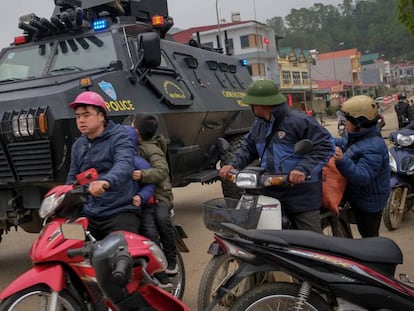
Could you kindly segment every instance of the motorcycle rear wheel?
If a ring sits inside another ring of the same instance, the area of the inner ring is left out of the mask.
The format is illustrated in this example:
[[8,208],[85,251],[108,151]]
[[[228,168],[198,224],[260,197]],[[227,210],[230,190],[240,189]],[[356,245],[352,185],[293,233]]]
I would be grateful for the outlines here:
[[[295,305],[300,288],[300,284],[286,283],[267,283],[256,287],[243,295],[236,301],[230,311],[269,311],[276,310],[280,311],[285,310],[295,310]],[[332,309],[324,299],[312,291],[308,298],[300,310],[307,311],[328,311]]]
[[[51,294],[51,290],[47,286],[41,285],[35,285],[35,286],[28,288],[17,293],[11,296],[3,301],[0,306],[0,311],[25,311],[29,310],[34,311],[45,311],[49,310],[50,306]],[[82,307],[68,292],[64,291],[59,293],[57,304],[57,311],[85,311],[87,310],[86,306]]]
[[177,252],[177,257],[178,273],[175,275],[169,277],[173,285],[173,288],[171,292],[172,295],[181,300],[183,298],[185,289],[185,277],[186,279],[184,263],[182,256],[180,252]]
[[[407,200],[404,202],[402,202],[402,198],[405,187],[398,187],[392,189],[386,205],[382,212],[383,222],[387,229],[391,231],[397,229],[400,225],[403,219],[405,209],[406,211]],[[404,211],[400,211],[398,208],[402,203],[404,206]]]

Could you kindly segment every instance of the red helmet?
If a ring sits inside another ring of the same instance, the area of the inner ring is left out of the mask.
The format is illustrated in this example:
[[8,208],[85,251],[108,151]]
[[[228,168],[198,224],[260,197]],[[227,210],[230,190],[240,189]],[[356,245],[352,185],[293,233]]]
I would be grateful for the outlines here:
[[91,105],[96,106],[101,108],[106,115],[107,111],[107,108],[105,104],[104,99],[98,93],[91,91],[84,91],[78,95],[74,101],[69,104],[69,108],[76,109],[77,106],[82,104],[85,105]]

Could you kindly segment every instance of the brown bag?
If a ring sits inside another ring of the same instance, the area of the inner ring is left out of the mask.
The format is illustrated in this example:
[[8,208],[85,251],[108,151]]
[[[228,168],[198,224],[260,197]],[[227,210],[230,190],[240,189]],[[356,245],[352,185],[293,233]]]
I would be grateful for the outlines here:
[[331,157],[328,163],[323,167],[322,172],[322,206],[327,209],[333,212],[338,213],[339,209],[339,205],[342,199],[346,186],[346,180],[344,176],[340,173],[336,167],[334,157]]

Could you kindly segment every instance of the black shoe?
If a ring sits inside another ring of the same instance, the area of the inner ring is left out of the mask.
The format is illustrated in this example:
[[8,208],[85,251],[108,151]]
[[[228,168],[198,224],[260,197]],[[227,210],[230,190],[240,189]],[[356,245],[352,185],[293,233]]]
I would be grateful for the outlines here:
[[154,274],[154,277],[158,280],[159,284],[157,285],[161,288],[165,289],[169,289],[173,288],[173,285],[170,280],[168,276],[165,272],[166,271],[161,271],[163,272],[158,272]]

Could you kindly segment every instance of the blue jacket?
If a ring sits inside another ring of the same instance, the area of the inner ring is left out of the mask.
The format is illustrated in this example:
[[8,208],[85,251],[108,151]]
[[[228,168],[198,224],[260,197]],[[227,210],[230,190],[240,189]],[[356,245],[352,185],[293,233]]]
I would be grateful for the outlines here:
[[[142,203],[146,203],[150,198],[153,194],[155,189],[155,184],[144,184],[137,181],[138,189],[136,195],[140,195]],[[134,157],[134,170],[142,170],[151,168],[150,163],[140,156],[138,154],[136,150],[136,155]],[[124,128],[130,137],[134,145],[137,151],[138,143],[138,134],[136,129],[131,126],[125,125],[124,124]]]
[[89,196],[88,201],[84,206],[84,213],[89,217],[106,217],[120,212],[129,211],[140,211],[140,208],[132,205],[132,198],[137,191],[137,183],[131,179],[134,168],[134,158],[136,151],[129,136],[121,125],[109,121],[102,134],[93,140],[89,140],[84,134],[76,140],[72,147],[71,156],[71,164],[67,179],[67,185],[76,180],[77,174],[91,168],[95,168],[99,174],[99,180],[107,180],[110,184],[110,189],[98,197]]
[[345,196],[353,208],[358,208],[366,212],[372,213],[381,211],[385,206],[390,193],[390,175],[389,158],[388,149],[384,141],[378,128],[375,126],[358,132],[348,133],[346,137],[342,138],[335,138],[335,144],[340,147],[344,152],[344,158],[336,163],[337,168],[347,180],[347,186]]
[[[320,177],[322,168],[333,154],[334,146],[332,138],[328,131],[319,125],[315,118],[307,116],[299,111],[291,110],[286,103],[274,107],[270,123],[257,117],[250,130],[246,135],[239,149],[229,163],[238,169],[244,168],[256,159],[261,158],[261,165],[268,173],[287,174],[293,170],[299,170],[312,178],[308,181],[285,189],[274,189],[274,196],[281,200],[283,208],[294,213],[319,209],[321,205],[321,182]],[[303,139],[310,139],[314,145],[313,149],[310,153],[302,155],[294,155],[294,144]],[[272,132],[273,123],[277,121],[280,123],[273,135],[267,148],[264,150],[267,138]],[[277,120],[284,115],[283,121]]]

